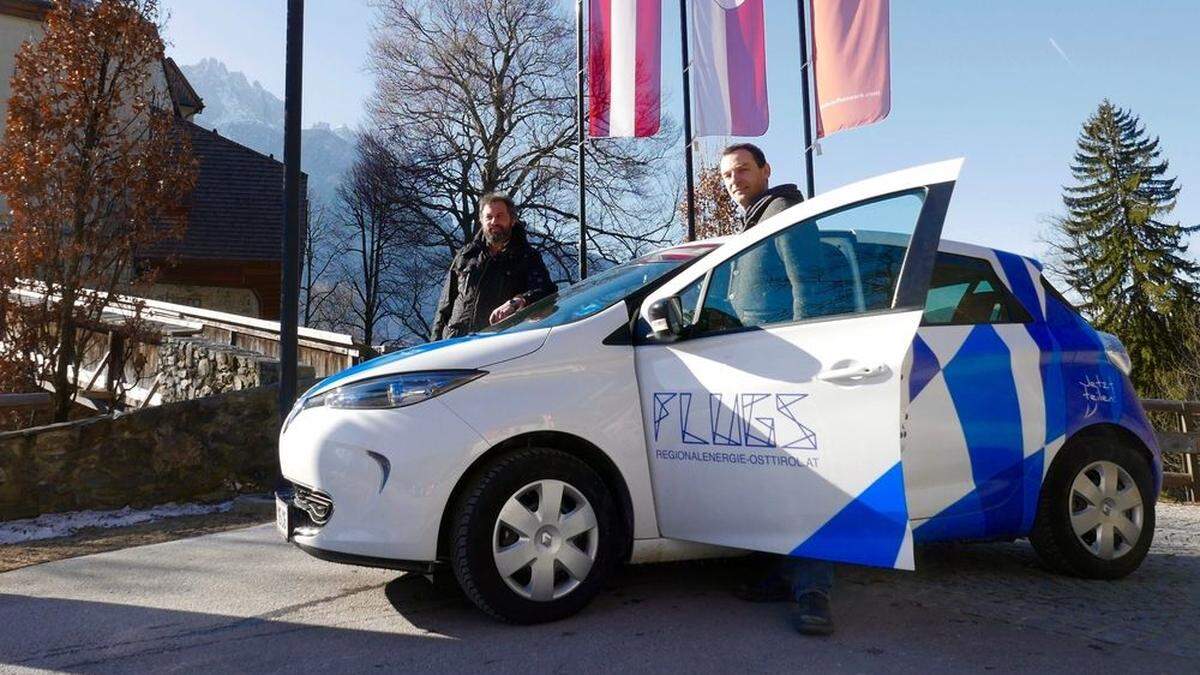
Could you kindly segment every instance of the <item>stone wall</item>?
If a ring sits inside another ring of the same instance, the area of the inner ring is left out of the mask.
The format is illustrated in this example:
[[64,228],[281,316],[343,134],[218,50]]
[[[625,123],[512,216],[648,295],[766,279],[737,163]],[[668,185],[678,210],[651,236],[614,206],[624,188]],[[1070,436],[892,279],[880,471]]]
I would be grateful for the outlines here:
[[[159,347],[159,390],[163,403],[189,400],[225,392],[241,390],[273,384],[280,380],[280,365],[278,361],[255,352],[199,338],[166,338]],[[299,375],[301,379],[312,377],[312,367],[301,365]]]
[[277,388],[261,387],[215,396],[167,404],[117,416],[107,416],[0,434],[0,521],[34,516],[44,513],[88,509],[113,509],[127,506],[142,507],[171,501],[224,499],[241,490],[270,488],[277,465]]

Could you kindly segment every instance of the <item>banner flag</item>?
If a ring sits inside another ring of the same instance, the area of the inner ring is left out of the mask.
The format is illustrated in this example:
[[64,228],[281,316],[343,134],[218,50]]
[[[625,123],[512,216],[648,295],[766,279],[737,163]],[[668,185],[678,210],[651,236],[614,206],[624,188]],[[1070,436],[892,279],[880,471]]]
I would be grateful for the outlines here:
[[644,137],[656,135],[660,127],[661,37],[661,0],[589,0],[588,27],[589,117],[589,135],[596,137]]
[[692,4],[691,44],[693,58],[691,68],[696,119],[695,136],[762,136],[769,125],[766,71],[765,34],[763,0],[695,0]]
[[812,0],[813,56],[817,138],[824,138],[837,132],[875,123],[887,118],[891,108],[890,70],[889,0]]

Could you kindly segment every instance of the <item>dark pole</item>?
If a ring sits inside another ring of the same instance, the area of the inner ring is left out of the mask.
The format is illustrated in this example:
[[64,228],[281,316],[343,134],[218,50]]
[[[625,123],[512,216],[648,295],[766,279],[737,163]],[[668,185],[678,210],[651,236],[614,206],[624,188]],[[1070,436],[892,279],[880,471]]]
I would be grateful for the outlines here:
[[815,193],[811,113],[812,109],[810,96],[809,39],[807,27],[807,9],[805,0],[798,0],[800,55],[802,64],[801,73],[803,116],[805,151],[806,185],[807,197],[811,199]]
[[689,35],[687,17],[686,0],[680,0],[681,51],[682,63],[683,96],[684,102],[683,110],[684,130],[686,145],[685,156],[688,224],[686,241],[695,241],[695,211],[692,126],[691,121],[690,76]]
[[285,133],[284,154],[285,176],[285,221],[283,225],[283,251],[280,320],[280,362],[281,370],[278,400],[280,420],[285,418],[297,397],[297,336],[299,288],[299,242],[301,211],[301,118],[303,23],[304,0],[288,0],[286,46],[285,99]]
[[579,224],[579,276],[581,280],[587,277],[586,199],[585,180],[585,145],[587,136],[585,102],[584,24],[584,0],[577,0],[577,77],[578,135],[578,183],[579,187],[578,202]]

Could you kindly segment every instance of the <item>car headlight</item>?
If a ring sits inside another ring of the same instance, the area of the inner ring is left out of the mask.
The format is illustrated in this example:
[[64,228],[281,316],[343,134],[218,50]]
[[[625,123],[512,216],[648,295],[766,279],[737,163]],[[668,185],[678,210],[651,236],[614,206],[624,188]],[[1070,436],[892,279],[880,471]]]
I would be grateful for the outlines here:
[[325,406],[338,409],[385,409],[405,407],[433,398],[485,375],[487,371],[473,370],[445,370],[439,371],[404,373],[383,376],[346,385],[297,401],[283,425],[284,432],[295,417],[304,410],[315,407]]
[[1131,359],[1126,349],[1117,337],[1112,334],[1098,331],[1099,336],[1107,357],[1109,361],[1126,375],[1130,374],[1132,370],[1132,364]]
[[305,408],[323,405],[339,409],[385,409],[409,406],[438,396],[484,375],[485,371],[471,370],[446,370],[388,375],[342,386],[310,398],[305,403]]

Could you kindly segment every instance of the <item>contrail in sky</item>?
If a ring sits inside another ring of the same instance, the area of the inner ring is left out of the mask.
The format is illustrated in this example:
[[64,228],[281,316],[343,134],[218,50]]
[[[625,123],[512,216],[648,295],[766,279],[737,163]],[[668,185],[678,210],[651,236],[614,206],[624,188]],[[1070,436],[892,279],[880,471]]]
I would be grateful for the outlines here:
[[1051,45],[1069,66],[1074,67],[1072,62],[1065,52],[1051,36],[1049,39]]

